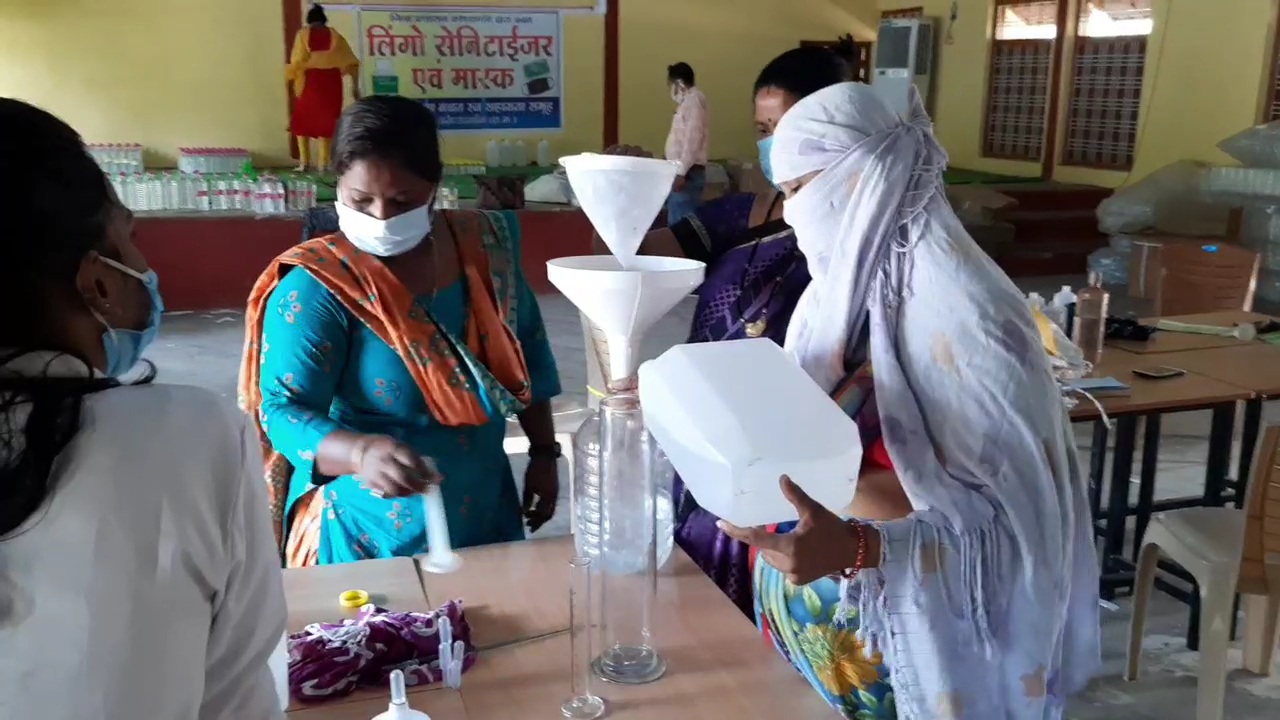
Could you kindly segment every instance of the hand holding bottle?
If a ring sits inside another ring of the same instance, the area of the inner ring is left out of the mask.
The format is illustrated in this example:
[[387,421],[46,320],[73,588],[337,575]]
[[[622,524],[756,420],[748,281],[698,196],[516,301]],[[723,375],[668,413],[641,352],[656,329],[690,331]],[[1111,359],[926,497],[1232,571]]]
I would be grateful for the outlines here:
[[353,442],[351,450],[351,465],[363,486],[378,497],[402,497],[420,494],[431,484],[439,484],[443,478],[432,460],[421,455],[410,446],[389,436],[379,435],[365,435]]

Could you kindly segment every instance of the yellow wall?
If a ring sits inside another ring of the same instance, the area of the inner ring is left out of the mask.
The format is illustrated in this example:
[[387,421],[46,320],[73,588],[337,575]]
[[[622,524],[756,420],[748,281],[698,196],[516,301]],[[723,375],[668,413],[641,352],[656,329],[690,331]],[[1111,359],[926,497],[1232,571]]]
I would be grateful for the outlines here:
[[644,0],[624,3],[621,17],[620,140],[661,152],[674,109],[666,84],[666,65],[682,60],[694,67],[698,84],[708,96],[711,114],[710,140],[712,157],[755,157],[757,153],[752,119],[751,88],[758,73],[774,56],[797,46],[799,40],[831,40],[848,32],[863,40],[872,39],[878,18],[874,0]]
[[[0,0],[0,94],[32,101],[66,118],[91,142],[140,142],[148,147],[150,164],[173,164],[178,146],[247,146],[261,165],[288,164],[287,103],[282,73],[285,54],[280,2],[271,0]],[[660,149],[673,111],[665,86],[665,66],[680,59],[694,65],[713,106],[712,149],[716,156],[754,156],[748,91],[756,73],[770,58],[804,39],[829,39],[846,32],[867,40],[873,33],[876,0],[806,0],[803,5],[766,0],[643,0],[627,3],[622,12],[620,128],[623,140]],[[603,132],[603,16],[567,13],[564,20],[565,130],[548,136],[557,153],[599,148]],[[397,0],[394,5],[550,7],[593,7],[595,0]],[[449,136],[444,149],[449,157],[481,157],[485,136]],[[334,25],[349,32],[333,8]]]
[[[1230,160],[1214,147],[1218,141],[1254,123],[1259,117],[1277,11],[1276,0],[1229,0],[1230,10],[1222,8],[1223,0],[1154,0],[1155,28],[1149,42],[1137,154],[1132,174],[1061,166],[1052,173],[1055,180],[1115,187],[1137,179],[1166,164],[1184,158],[1212,162]],[[991,0],[959,0],[959,18],[953,30],[954,42],[942,46],[935,83],[934,111],[937,135],[950,154],[952,166],[1022,175],[1040,175],[1039,164],[981,158],[981,136],[992,20]],[[877,6],[884,10],[924,5],[926,15],[947,18],[952,0],[881,0]],[[1059,122],[1059,142],[1066,122]],[[1064,91],[1061,110],[1065,113],[1066,95]]]

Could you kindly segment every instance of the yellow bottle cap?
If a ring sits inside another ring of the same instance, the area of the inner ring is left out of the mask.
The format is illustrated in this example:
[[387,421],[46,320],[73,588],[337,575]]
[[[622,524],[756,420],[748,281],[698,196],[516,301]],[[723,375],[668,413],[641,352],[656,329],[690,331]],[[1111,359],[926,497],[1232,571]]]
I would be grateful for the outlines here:
[[338,601],[341,606],[347,608],[359,608],[369,603],[370,598],[369,594],[365,591],[357,589],[353,589],[342,592],[339,596]]

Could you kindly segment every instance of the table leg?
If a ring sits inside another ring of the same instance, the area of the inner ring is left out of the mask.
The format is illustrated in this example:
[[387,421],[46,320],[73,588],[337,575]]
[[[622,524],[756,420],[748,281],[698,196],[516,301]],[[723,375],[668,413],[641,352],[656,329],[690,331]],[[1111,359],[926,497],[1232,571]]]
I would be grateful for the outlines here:
[[1135,531],[1132,557],[1136,564],[1144,536],[1152,514],[1159,453],[1162,418],[1158,413],[1144,417],[1145,424],[1138,499],[1135,514]]
[[[1116,569],[1112,559],[1122,557],[1129,506],[1129,482],[1132,469],[1137,430],[1137,416],[1128,415],[1117,418],[1115,428],[1116,438],[1113,453],[1113,464],[1107,503],[1103,545],[1103,574]],[[1103,587],[1102,592],[1103,599],[1112,601],[1115,597],[1115,587]]]
[[1263,399],[1259,396],[1245,401],[1240,456],[1236,484],[1235,506],[1243,509],[1250,478],[1252,464],[1260,429]]
[[1229,466],[1234,426],[1235,402],[1219,404],[1213,407],[1207,454],[1204,498],[1205,506],[1222,506]]
[[1107,445],[1109,438],[1109,429],[1106,423],[1101,420],[1093,422],[1093,434],[1090,459],[1089,490],[1090,506],[1093,520],[1097,520],[1101,516],[1102,490],[1104,481],[1107,452]]

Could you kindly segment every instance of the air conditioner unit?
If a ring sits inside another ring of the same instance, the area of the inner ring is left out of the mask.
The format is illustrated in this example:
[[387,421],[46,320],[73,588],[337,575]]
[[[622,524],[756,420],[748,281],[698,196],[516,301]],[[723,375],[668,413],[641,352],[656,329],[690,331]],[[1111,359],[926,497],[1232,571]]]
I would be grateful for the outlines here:
[[927,108],[931,107],[931,86],[935,57],[935,18],[912,18],[908,19],[889,19],[882,21],[877,38],[872,86],[895,111],[905,116],[910,111],[910,87],[915,86]]

